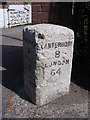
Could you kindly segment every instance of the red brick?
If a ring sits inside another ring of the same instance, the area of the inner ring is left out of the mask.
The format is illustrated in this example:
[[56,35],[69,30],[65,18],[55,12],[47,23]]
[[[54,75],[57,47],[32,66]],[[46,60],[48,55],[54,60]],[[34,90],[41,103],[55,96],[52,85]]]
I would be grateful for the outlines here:
[[32,4],[32,2],[22,2],[25,4]]
[[7,2],[8,5],[12,5],[14,3],[12,2]]
[[40,6],[41,2],[32,2],[32,5],[38,5],[39,4]]
[[35,12],[39,12],[40,11],[44,12],[48,12],[50,8],[50,4],[46,5],[47,4],[40,4],[34,5],[33,3],[32,7],[32,11]]
[[20,4],[18,5],[22,4],[21,5],[25,3],[23,2],[15,2],[15,4]]
[[31,2],[17,2],[19,1],[15,2],[11,1],[13,2],[7,2],[8,5],[20,5],[27,4],[31,4]]
[[2,5],[0,3],[0,8],[2,8]]
[[39,20],[33,19],[32,22],[32,24],[39,24],[44,23],[48,23],[48,20]]
[[41,22],[41,20],[39,20],[33,19],[32,22],[32,24],[40,24]]
[[8,4],[4,4],[0,7],[3,8],[8,8]]
[[50,6],[50,3],[49,2],[45,2],[40,4],[42,4],[42,6]]
[[49,2],[32,2],[32,5],[38,5],[42,4],[45,5],[49,5],[51,3]]
[[32,12],[32,19],[43,20],[48,20],[48,12]]
[[4,5],[4,8],[8,8],[8,5]]
[[19,2],[14,2],[15,5],[20,4]]
[[42,5],[42,11],[45,12],[49,12],[50,6],[51,5],[46,5],[42,4],[41,7]]
[[8,5],[14,5],[19,4],[17,5],[24,4],[24,2],[15,2],[11,1],[13,2],[7,2]]
[[48,23],[48,20],[42,20],[41,23]]
[[40,5],[33,5],[32,8],[32,12],[40,12],[41,8],[40,9]]

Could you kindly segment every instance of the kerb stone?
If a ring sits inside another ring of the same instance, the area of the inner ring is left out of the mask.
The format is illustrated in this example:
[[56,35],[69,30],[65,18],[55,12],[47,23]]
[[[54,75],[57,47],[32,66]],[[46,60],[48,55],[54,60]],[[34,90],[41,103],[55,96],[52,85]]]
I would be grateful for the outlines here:
[[73,52],[74,38],[74,34],[73,30],[70,29],[65,27],[51,24],[36,24],[38,25],[34,25],[26,26],[23,31],[23,41],[24,47],[23,45],[24,59],[24,85],[26,94],[28,95],[33,102],[34,103],[38,105],[43,105],[69,92],[70,85],[70,81],[72,65]]

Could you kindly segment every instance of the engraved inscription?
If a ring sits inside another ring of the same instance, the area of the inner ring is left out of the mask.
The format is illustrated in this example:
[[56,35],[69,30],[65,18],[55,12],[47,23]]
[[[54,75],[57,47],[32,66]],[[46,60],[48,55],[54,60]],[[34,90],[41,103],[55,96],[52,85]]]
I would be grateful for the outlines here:
[[67,41],[65,42],[55,42],[43,44],[39,45],[39,48],[44,49],[51,49],[52,48],[53,49],[63,47],[67,47],[72,46],[72,41]]
[[44,67],[46,67],[47,68],[48,67],[53,67],[58,66],[62,65],[60,66],[67,64],[65,65],[69,64],[69,59],[63,59],[61,62],[60,60],[47,63],[44,63]]
[[51,72],[52,77],[53,76],[57,74],[60,75],[61,73],[61,68],[57,69],[59,70],[52,69]]
[[60,51],[55,51],[55,57],[58,58],[60,57]]

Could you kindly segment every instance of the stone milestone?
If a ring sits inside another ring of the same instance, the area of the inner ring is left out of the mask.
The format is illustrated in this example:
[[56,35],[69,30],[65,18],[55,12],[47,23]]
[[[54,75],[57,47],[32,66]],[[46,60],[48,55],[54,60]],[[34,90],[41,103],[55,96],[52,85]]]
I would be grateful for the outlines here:
[[23,40],[24,48],[23,46],[24,58],[24,86],[26,94],[29,96],[33,103],[37,104],[38,105],[43,105],[69,92],[70,82],[71,73],[72,65],[73,52],[74,38],[74,34],[73,30],[70,29],[65,27],[51,24],[36,24],[38,25],[34,25],[26,26],[23,31]]

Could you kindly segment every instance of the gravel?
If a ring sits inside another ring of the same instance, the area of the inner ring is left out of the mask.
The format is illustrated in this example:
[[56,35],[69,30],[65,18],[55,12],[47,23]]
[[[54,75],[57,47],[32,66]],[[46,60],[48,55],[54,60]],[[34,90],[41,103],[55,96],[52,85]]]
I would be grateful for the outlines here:
[[[43,106],[37,106],[32,103],[26,95],[24,91],[24,88],[22,88],[16,95],[13,91],[12,94],[14,94],[14,97],[12,97],[11,102],[12,100],[11,105],[11,116],[9,116],[9,117],[14,118],[88,118],[88,91],[81,88],[73,83],[71,83],[70,92],[68,94],[61,97],[57,99],[56,99],[49,103]],[[4,117],[7,118],[8,118],[8,117],[8,113],[5,113]]]

